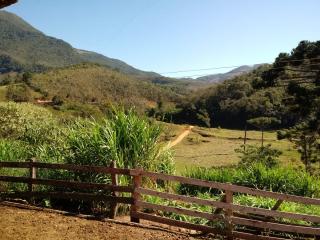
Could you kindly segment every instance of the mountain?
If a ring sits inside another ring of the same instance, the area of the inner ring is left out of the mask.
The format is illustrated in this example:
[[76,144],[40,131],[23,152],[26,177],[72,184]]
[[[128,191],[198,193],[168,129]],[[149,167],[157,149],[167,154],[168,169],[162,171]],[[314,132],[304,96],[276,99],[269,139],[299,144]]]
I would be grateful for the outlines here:
[[256,64],[251,66],[245,65],[238,67],[226,73],[222,73],[204,76],[198,78],[195,80],[207,83],[223,82],[222,81],[247,73],[248,73],[256,69],[263,64]]
[[18,72],[25,71],[41,71],[52,68],[61,67],[87,62],[97,63],[125,73],[135,75],[141,77],[156,77],[161,75],[152,72],[148,72],[137,69],[120,60],[109,58],[97,53],[73,48],[70,44],[62,40],[47,36],[32,26],[16,15],[5,11],[0,11],[0,72],[7,72],[14,71]]

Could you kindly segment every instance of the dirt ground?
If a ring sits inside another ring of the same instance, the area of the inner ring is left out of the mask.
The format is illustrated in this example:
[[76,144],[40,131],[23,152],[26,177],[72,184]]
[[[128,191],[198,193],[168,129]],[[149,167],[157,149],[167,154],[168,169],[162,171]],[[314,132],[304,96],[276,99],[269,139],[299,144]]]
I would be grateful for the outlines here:
[[66,216],[58,213],[54,213],[43,211],[32,210],[0,205],[0,240],[20,240],[18,239],[28,240],[35,239],[40,240],[54,240],[52,239],[70,240],[74,239],[78,240],[85,239],[96,240],[100,239],[117,240],[185,240],[193,240],[204,239],[182,233],[158,229],[150,227],[130,226],[130,225],[106,221],[88,220],[88,219],[71,216]]

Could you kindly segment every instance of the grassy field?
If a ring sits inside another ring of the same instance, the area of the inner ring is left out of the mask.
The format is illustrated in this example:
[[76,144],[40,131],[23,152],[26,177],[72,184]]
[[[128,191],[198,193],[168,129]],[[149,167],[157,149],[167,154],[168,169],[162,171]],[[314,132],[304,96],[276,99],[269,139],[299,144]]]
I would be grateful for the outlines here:
[[0,86],[0,103],[2,101],[6,101],[6,97],[7,87],[5,86]]
[[[189,135],[183,139],[180,143],[173,147],[175,160],[178,172],[183,171],[185,167],[192,166],[215,167],[233,165],[238,163],[239,159],[238,153],[235,152],[235,149],[239,148],[243,145],[244,131],[224,129],[194,127]],[[297,165],[301,165],[299,154],[292,144],[286,140],[277,140],[276,132],[265,132],[265,144],[270,144],[274,147],[282,151],[283,153],[280,157],[281,163],[284,165],[292,164]],[[165,137],[167,141],[173,140],[189,126],[183,125],[166,124]],[[247,144],[261,144],[261,131],[247,131]]]

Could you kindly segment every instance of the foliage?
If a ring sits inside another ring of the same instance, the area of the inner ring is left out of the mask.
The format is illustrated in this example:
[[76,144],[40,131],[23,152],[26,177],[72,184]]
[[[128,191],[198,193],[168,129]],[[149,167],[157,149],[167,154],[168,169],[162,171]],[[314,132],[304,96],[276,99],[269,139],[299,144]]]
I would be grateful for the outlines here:
[[236,149],[236,152],[241,153],[240,159],[241,159],[239,164],[244,167],[249,167],[255,164],[255,163],[259,163],[263,164],[266,168],[271,168],[277,166],[278,166],[279,162],[278,158],[281,154],[281,151],[272,148],[270,144],[266,146],[261,146],[261,147],[253,145],[247,145],[243,148]]
[[320,153],[320,144],[319,140],[320,136],[318,131],[315,131],[309,127],[308,128],[308,123],[304,122],[289,129],[278,131],[278,139],[282,139],[286,138],[293,142],[301,155],[301,160],[305,166],[307,172],[312,173],[313,169],[312,168],[312,164],[320,161],[319,155]]
[[65,103],[70,102],[68,103],[88,104],[96,106],[102,106],[106,104],[121,105],[129,109],[135,107],[143,113],[148,108],[155,102],[162,98],[166,103],[177,99],[178,95],[171,90],[161,86],[156,86],[148,81],[144,81],[133,76],[129,76],[108,68],[94,64],[81,64],[53,70],[33,75],[32,82],[33,87],[41,90],[41,92],[47,92],[49,98],[57,97]]
[[[196,124],[204,126],[201,119],[197,119],[197,114],[206,111],[210,119],[211,126],[220,126],[230,128],[243,128],[247,120],[263,116],[280,119],[281,123],[278,127],[291,127],[311,112],[318,112],[314,110],[319,105],[319,89],[314,87],[319,79],[319,71],[320,41],[315,42],[301,41],[297,47],[292,50],[291,54],[280,53],[272,65],[265,64],[250,72],[233,78],[204,89],[196,91],[193,96],[185,98],[183,102],[177,106],[181,110],[172,116],[173,122]],[[282,87],[289,85],[286,89]]]
[[[188,177],[196,178],[204,180],[222,182],[227,182],[243,186],[270,191],[279,192],[310,197],[320,197],[320,181],[318,178],[310,176],[308,173],[302,170],[297,171],[297,170],[291,167],[284,167],[266,168],[263,164],[257,163],[245,168],[228,169],[226,168],[213,168],[209,169],[203,168],[191,168],[186,171],[184,175]],[[184,184],[180,184],[177,191],[181,194],[187,194],[196,195],[200,193],[210,192],[214,194],[220,193],[215,189],[211,189]]]
[[258,128],[263,130],[267,128],[272,126],[273,124],[277,124],[281,122],[277,119],[273,117],[256,117],[258,118],[249,119],[247,122],[252,125],[253,125]]
[[173,171],[171,153],[159,143],[161,131],[160,126],[150,123],[147,119],[143,119],[137,116],[133,111],[125,112],[116,110],[112,118],[101,123],[93,121],[88,121],[80,120],[70,129],[70,133],[68,137],[68,141],[71,154],[67,160],[68,162],[80,164],[109,165],[111,160],[115,160],[118,167],[127,168],[134,168],[141,167],[148,170],[161,171],[168,173]]
[[63,104],[63,100],[58,96],[54,96],[52,99],[53,104],[56,106],[61,106]]
[[19,141],[6,139],[0,139],[0,160],[3,161],[22,161],[27,159],[30,157],[31,157],[27,146],[23,143]]
[[29,88],[24,84],[10,84],[7,89],[7,91],[6,96],[9,101],[20,102],[27,102],[31,100],[31,93]]
[[51,140],[56,137],[55,127],[57,126],[57,122],[49,111],[41,107],[38,107],[32,104],[26,103],[14,103],[10,102],[8,103],[0,103],[0,136],[3,137],[22,140],[30,144],[37,144],[45,142]]

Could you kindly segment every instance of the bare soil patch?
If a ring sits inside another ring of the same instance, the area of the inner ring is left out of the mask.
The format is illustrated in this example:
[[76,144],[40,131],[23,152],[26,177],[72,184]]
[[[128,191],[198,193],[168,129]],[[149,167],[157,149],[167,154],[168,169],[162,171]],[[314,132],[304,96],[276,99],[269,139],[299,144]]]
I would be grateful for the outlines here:
[[108,221],[102,221],[92,220],[43,211],[32,210],[0,205],[0,240],[17,240],[21,239],[28,240],[38,239],[47,240],[59,239],[66,240],[75,239],[79,240],[84,239],[98,240],[102,239],[115,240],[171,240],[181,240],[185,239],[190,240],[202,239],[187,234],[158,229],[150,227],[134,226]]

